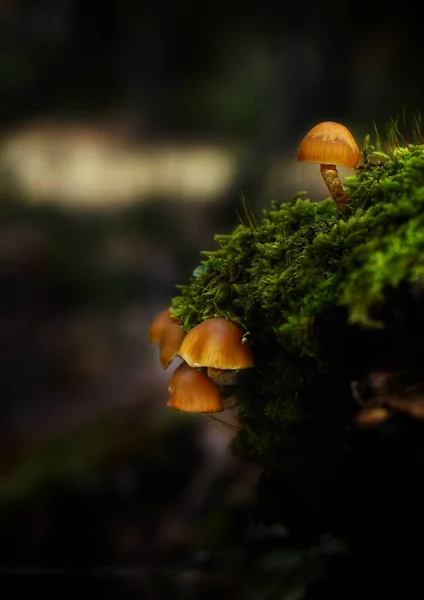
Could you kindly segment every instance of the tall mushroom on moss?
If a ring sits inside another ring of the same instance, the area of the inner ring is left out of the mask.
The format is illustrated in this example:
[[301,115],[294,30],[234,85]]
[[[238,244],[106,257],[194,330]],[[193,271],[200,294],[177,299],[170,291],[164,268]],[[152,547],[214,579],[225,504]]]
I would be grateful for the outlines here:
[[314,126],[303,139],[298,150],[298,161],[319,163],[322,176],[326,184],[331,196],[339,210],[344,210],[349,199],[344,190],[337,170],[337,166],[356,168],[359,161],[360,153],[357,143],[348,129],[339,123],[328,121]]
[[185,361],[189,365],[193,367],[207,367],[208,376],[218,385],[228,385],[234,383],[235,371],[242,369],[254,367],[254,361],[250,344],[244,340],[244,330],[236,323],[221,317],[214,317],[202,322],[187,333],[182,343],[178,353]]

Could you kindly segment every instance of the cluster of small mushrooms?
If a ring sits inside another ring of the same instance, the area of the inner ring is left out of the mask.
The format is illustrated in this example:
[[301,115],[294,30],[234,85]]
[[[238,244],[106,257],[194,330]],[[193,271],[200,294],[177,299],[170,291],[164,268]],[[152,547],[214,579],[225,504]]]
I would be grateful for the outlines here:
[[168,308],[157,315],[149,330],[149,340],[159,345],[160,360],[163,368],[167,369],[175,357],[180,356],[184,361],[173,372],[168,389],[171,394],[167,406],[180,411],[213,413],[222,411],[225,407],[225,389],[236,384],[238,370],[254,367],[251,346],[244,336],[243,330],[237,323],[221,317],[214,317],[206,320],[185,333],[178,321],[170,316]]
[[[159,313],[149,329],[149,340],[159,345],[161,364],[165,370],[177,355],[184,361],[176,368],[171,377],[169,388],[171,395],[167,405],[180,411],[193,412],[218,412],[224,409],[225,388],[234,384],[239,370],[254,367],[254,362],[250,345],[244,336],[243,329],[236,323],[221,317],[210,318],[197,325],[186,334],[178,321],[170,316],[168,308]],[[352,135],[346,127],[338,123],[328,121],[318,124],[309,131],[301,142],[298,153],[298,161],[319,163],[322,176],[338,209],[343,211],[349,199],[344,190],[336,166],[356,168],[360,155],[358,146]]]
[[357,143],[348,129],[339,123],[328,121],[314,126],[303,139],[298,150],[298,161],[319,163],[321,174],[338,209],[342,212],[346,208],[349,198],[344,190],[337,169],[337,165],[356,169],[360,156],[360,152]]

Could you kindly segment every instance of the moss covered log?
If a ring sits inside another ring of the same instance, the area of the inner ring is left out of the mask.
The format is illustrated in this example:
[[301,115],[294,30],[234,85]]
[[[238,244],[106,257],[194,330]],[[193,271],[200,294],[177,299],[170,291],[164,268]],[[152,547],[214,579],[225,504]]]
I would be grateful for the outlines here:
[[[189,284],[180,287],[181,293],[172,300],[173,313],[187,331],[203,320],[215,316],[223,316],[244,326],[255,353],[256,368],[244,376],[248,384],[239,396],[241,422],[251,425],[245,437],[251,438],[249,450],[237,446],[243,454],[258,456],[276,445],[296,444],[295,429],[306,420],[321,429],[320,422],[348,416],[354,406],[334,398],[318,405],[315,400],[317,384],[327,386],[332,390],[336,384],[357,379],[363,370],[384,362],[383,354],[394,349],[411,313],[395,302],[416,303],[424,286],[424,145],[393,149],[393,154],[375,163],[368,162],[344,183],[350,197],[349,213],[341,216],[331,200],[315,203],[299,195],[287,204],[273,203],[271,210],[264,211],[262,222],[239,225],[232,234],[215,236],[219,249],[203,253],[206,257]],[[388,320],[400,321],[388,328]],[[344,391],[350,396],[350,385]]]
[[[330,198],[314,204],[302,193],[286,203],[274,202],[259,220],[249,216],[228,235],[215,235],[217,249],[203,252],[204,258],[188,283],[179,287],[179,294],[173,298],[171,311],[187,331],[205,319],[221,315],[243,326],[254,350],[255,368],[241,373],[237,399],[239,430],[232,448],[242,458],[259,462],[264,468],[266,478],[284,486],[284,506],[292,497],[291,516],[297,511],[301,523],[306,513],[297,507],[308,505],[308,515],[338,510],[329,499],[343,477],[351,495],[353,462],[363,460],[363,452],[370,439],[377,445],[408,436],[411,444],[418,430],[420,451],[424,451],[424,429],[420,417],[420,388],[423,379],[424,289],[424,144],[396,146],[386,153],[372,151],[366,139],[362,164],[351,177],[345,179],[344,187],[350,198],[348,210],[341,215]],[[358,426],[358,416],[373,406],[385,407],[372,430]],[[392,393],[400,386],[402,394],[414,392],[415,409],[410,408],[411,400],[397,402]],[[411,432],[405,434],[405,420],[414,421]],[[273,502],[282,498],[272,487]],[[368,467],[373,471],[374,459],[366,458]],[[277,517],[285,511],[278,503]],[[313,490],[314,501],[307,490]]]

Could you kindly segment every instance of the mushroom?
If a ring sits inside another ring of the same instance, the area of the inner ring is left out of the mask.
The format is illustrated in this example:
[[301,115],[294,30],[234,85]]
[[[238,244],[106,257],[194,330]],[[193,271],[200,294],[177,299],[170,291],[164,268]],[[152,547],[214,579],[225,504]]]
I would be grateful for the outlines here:
[[169,309],[163,309],[156,317],[150,326],[148,334],[148,338],[150,342],[155,343],[159,342],[162,334],[167,327],[172,323],[176,322],[176,320],[169,316]]
[[179,323],[175,322],[168,325],[168,326],[164,331],[159,341],[160,361],[165,370],[171,362],[177,355],[185,335],[185,333]]
[[298,153],[298,161],[319,163],[322,176],[326,184],[331,196],[339,210],[344,210],[349,199],[343,188],[336,166],[356,168],[360,155],[358,146],[350,131],[344,126],[335,122],[327,121],[317,125],[308,132],[301,142]]
[[149,331],[149,340],[154,343],[159,343],[160,359],[163,368],[166,369],[178,352],[182,341],[185,335],[184,331],[176,319],[170,317],[168,308],[166,309],[158,314],[158,315],[151,325]]
[[253,367],[254,363],[250,343],[243,341],[244,332],[242,328],[234,322],[221,317],[214,317],[202,322],[190,330],[185,337],[178,353],[191,367],[210,367],[222,370],[233,370]]
[[186,412],[221,412],[224,408],[222,399],[218,389],[205,373],[191,367],[183,362],[174,372],[171,378],[169,389],[171,396],[167,404],[169,407]]

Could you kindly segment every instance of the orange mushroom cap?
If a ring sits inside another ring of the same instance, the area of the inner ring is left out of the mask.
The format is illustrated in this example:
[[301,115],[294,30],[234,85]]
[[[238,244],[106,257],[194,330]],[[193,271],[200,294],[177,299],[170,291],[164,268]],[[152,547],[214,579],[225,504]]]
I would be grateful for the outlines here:
[[243,329],[237,324],[232,321],[219,317],[215,317],[202,322],[187,333],[182,343],[178,353],[191,367],[212,367],[224,370],[231,370],[248,368],[254,366],[252,351],[249,343],[243,343]]
[[224,406],[219,390],[211,380],[203,373],[183,362],[174,372],[171,378],[169,389],[171,396],[167,404],[170,407],[185,412],[219,412],[223,410]]
[[164,369],[168,367],[172,360],[177,354],[185,334],[182,328],[176,319],[170,317],[168,308],[159,313],[151,325],[149,331],[149,340],[154,343],[159,343],[160,355],[160,361]]
[[327,121],[317,125],[310,130],[303,139],[300,145],[298,153],[298,161],[307,162],[336,165],[353,168],[357,166],[360,156],[360,152],[357,143],[348,129],[344,126],[335,122]]
[[163,332],[159,341],[160,357],[160,361],[164,370],[168,367],[172,360],[177,355],[185,335],[185,333],[181,326],[176,322],[171,322]]
[[169,309],[165,309],[158,314],[152,323],[149,329],[148,338],[150,342],[154,343],[158,343],[165,329],[171,324],[177,322],[169,314]]

